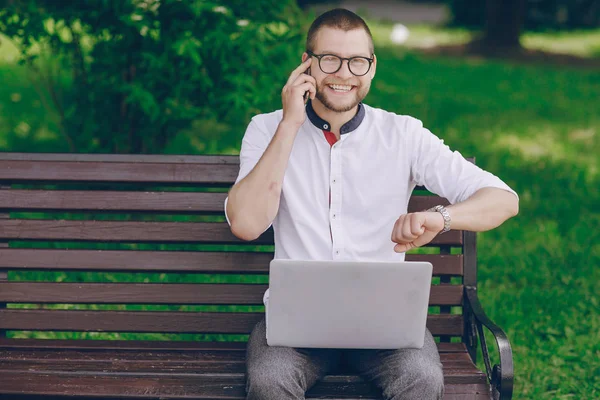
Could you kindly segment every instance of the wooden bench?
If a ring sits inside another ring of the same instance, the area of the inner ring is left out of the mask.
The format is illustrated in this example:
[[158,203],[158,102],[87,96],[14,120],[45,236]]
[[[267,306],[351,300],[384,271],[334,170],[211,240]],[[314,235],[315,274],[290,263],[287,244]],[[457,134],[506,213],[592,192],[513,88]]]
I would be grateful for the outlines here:
[[[224,219],[223,202],[238,173],[238,158],[234,156],[151,156],[0,153],[0,378],[0,399],[79,396],[92,398],[243,399],[245,391],[245,342],[247,335],[263,315],[262,296],[268,282],[268,265],[273,256],[273,233],[269,230],[253,243],[242,242],[232,235]],[[445,372],[446,399],[511,399],[513,367],[510,345],[504,333],[485,316],[477,297],[476,252],[475,233],[452,231],[436,238],[430,247],[435,254],[408,254],[407,260],[429,260],[434,266],[434,282],[431,291],[428,327],[439,340],[439,349]],[[380,398],[380,393],[359,377],[342,370],[321,380],[309,393],[309,398]],[[495,335],[500,363],[491,367],[482,327],[486,327]],[[443,200],[414,193],[409,210],[423,210]],[[485,373],[474,364],[479,342],[485,359]]]

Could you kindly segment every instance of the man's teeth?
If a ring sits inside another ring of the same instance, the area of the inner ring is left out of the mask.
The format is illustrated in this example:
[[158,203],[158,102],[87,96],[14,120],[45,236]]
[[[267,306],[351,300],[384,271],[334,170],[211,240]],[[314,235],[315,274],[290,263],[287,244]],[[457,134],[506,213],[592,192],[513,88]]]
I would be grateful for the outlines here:
[[329,85],[329,87],[336,91],[350,91],[352,88],[352,86],[346,85]]

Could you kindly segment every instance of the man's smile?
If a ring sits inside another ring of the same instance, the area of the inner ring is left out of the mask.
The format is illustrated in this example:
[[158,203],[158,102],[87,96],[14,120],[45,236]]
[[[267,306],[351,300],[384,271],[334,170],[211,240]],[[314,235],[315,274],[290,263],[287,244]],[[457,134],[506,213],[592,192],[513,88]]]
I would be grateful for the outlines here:
[[356,86],[351,85],[331,84],[326,84],[326,88],[327,87],[333,92],[337,94],[345,94],[353,91],[356,87]]

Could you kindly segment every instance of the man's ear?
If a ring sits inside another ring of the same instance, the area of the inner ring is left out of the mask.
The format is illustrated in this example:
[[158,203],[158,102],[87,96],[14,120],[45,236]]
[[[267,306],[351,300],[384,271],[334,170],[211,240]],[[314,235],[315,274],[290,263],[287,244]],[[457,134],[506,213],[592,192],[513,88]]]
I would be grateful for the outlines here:
[[372,79],[374,78],[376,71],[377,62],[377,58],[375,54],[373,56],[373,63],[372,63],[370,72],[371,78]]
[[309,57],[308,53],[304,52],[302,55],[302,62],[305,62]]

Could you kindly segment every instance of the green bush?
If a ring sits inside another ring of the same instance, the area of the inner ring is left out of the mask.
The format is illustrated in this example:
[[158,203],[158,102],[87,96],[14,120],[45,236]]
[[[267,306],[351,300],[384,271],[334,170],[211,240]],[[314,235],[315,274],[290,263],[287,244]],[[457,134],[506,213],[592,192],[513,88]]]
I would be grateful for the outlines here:
[[152,0],[79,0],[75,2],[0,0],[0,30],[17,44],[21,52],[21,62],[33,70],[42,81],[59,116],[61,131],[72,152],[158,153],[162,151],[177,134],[192,127],[203,126],[197,121],[213,121],[233,125],[246,124],[251,115],[278,107],[280,103],[280,91],[286,76],[299,58],[303,37],[303,16],[294,1],[258,0],[249,5],[239,0],[206,1]]

